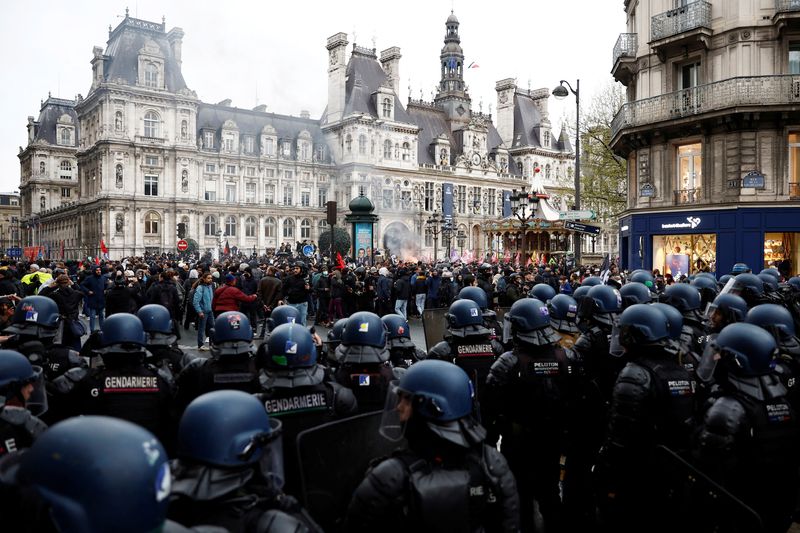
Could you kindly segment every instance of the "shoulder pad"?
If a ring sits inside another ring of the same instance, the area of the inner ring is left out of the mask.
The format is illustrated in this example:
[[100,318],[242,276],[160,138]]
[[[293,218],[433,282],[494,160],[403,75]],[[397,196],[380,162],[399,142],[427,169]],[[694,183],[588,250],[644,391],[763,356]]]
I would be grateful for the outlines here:
[[382,495],[399,495],[404,492],[408,478],[408,470],[402,459],[396,457],[392,457],[377,464],[368,471],[365,481],[369,481]]
[[433,359],[448,360],[452,359],[452,352],[449,344],[444,341],[440,341],[428,352],[427,357],[429,359]]
[[496,356],[503,354],[505,350],[503,346],[500,342],[495,339],[492,339],[491,342],[492,347],[494,352]]
[[518,358],[513,352],[509,351],[502,354],[492,365],[487,380],[487,384],[502,385],[506,384],[509,380],[509,377],[518,363]]
[[734,435],[742,431],[749,422],[747,416],[744,406],[737,400],[731,397],[721,397],[714,402],[705,414],[704,420],[704,424],[711,432],[721,434]]
[[82,367],[88,367],[86,360],[82,357],[78,351],[72,350],[70,349],[68,352],[68,359],[70,363]]
[[74,388],[75,384],[81,381],[88,375],[88,369],[83,367],[76,367],[69,370],[62,375],[56,378],[53,382],[53,384],[57,392],[64,394],[68,393]]
[[257,533],[303,533],[311,531],[303,522],[291,515],[276,509],[272,509],[263,513],[259,519],[255,531]]
[[22,407],[10,406],[4,406],[0,412],[0,419],[1,419],[14,426],[24,427],[31,435],[36,436],[47,430],[47,425],[37,418],[32,415],[28,410]]
[[636,363],[628,363],[620,372],[617,379],[617,383],[623,382],[637,385],[646,386],[651,382],[651,376],[647,369]]
[[347,416],[355,414],[358,408],[357,400],[351,389],[334,382],[329,382],[328,385],[333,389],[334,397],[334,404],[335,414],[341,416]]

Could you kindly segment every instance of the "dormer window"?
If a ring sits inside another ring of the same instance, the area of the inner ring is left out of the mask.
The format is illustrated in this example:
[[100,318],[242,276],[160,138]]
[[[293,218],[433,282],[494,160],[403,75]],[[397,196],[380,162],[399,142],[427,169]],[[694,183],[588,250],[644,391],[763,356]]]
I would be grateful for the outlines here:
[[144,80],[144,85],[148,87],[159,88],[159,71],[158,66],[152,63],[147,63],[145,67]]
[[551,142],[550,141],[550,133],[549,131],[545,131],[543,137],[544,143],[543,141],[543,146],[546,147],[550,147]]
[[203,134],[203,147],[206,149],[214,149],[214,131],[205,131]]
[[61,145],[73,145],[72,136],[72,132],[71,128],[65,127],[61,127],[59,133],[59,139],[58,143]]
[[392,103],[391,99],[387,97],[383,99],[382,104],[382,114],[383,118],[392,118]]

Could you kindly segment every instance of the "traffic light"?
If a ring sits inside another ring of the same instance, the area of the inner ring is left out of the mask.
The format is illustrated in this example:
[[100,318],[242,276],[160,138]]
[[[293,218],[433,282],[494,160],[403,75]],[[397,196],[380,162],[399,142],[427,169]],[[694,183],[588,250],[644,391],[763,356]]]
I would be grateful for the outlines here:
[[184,223],[178,223],[177,226],[177,234],[179,239],[184,239],[186,236],[186,224]]

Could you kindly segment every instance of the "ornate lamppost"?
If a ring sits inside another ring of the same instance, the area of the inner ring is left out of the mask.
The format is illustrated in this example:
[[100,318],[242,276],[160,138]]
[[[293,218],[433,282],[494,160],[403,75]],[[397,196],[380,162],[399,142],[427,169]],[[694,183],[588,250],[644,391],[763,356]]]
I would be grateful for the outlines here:
[[517,248],[519,254],[520,248],[524,247],[524,243],[526,238],[526,231],[529,225],[529,221],[535,217],[539,199],[533,192],[528,193],[524,186],[518,191],[513,189],[510,198],[512,214],[520,221],[520,229],[522,236],[520,244]]
[[[579,90],[580,82],[578,78],[575,89],[566,80],[561,80],[559,85],[553,89],[552,94],[558,99],[562,99],[568,96],[570,91],[576,97],[576,124],[575,147],[575,172],[574,179],[575,195],[574,210],[580,210],[581,201],[580,172],[580,160],[581,156],[580,149],[580,94]],[[581,235],[576,231],[573,236],[575,247],[574,253],[576,266],[580,266],[581,246]]]

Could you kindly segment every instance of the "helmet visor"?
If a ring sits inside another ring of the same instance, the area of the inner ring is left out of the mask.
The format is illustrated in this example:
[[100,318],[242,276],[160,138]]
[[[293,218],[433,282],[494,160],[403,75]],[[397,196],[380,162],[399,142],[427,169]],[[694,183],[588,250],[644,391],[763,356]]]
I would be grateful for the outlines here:
[[700,359],[697,365],[696,372],[698,379],[704,383],[708,384],[712,382],[716,367],[720,357],[720,352],[715,342],[709,342],[706,346]]
[[282,490],[285,481],[283,461],[282,440],[282,422],[276,418],[269,418],[271,432],[263,445],[262,452],[259,462],[260,470],[269,487],[277,491]]
[[399,390],[399,380],[392,381],[388,389],[380,426],[379,433],[388,440],[394,442],[398,442],[402,440],[404,436],[406,427],[406,422],[410,416],[411,404],[411,396]]
[[[44,373],[42,367],[33,365],[34,376],[22,390],[22,394],[25,399],[25,407],[35,416],[39,416],[45,413],[48,409],[48,401],[45,384]],[[30,389],[29,385],[33,386]]]
[[610,344],[609,353],[614,357],[620,358],[624,356],[626,352],[623,342],[624,342],[623,337],[626,333],[623,327],[620,327],[618,323],[615,322],[612,328],[610,339]]

